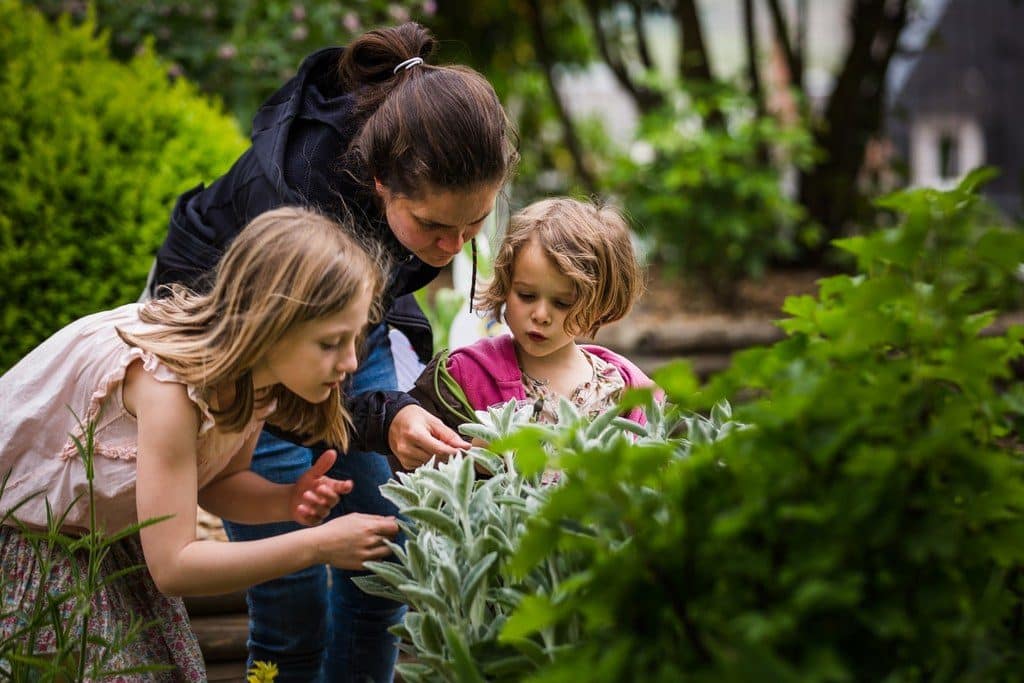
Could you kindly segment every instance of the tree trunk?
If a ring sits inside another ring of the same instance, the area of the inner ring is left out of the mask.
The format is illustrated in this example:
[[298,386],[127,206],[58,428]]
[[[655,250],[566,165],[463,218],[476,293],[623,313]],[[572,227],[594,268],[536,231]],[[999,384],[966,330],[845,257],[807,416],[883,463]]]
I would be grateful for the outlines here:
[[756,18],[754,10],[754,0],[742,0],[742,15],[743,19],[749,89],[749,93],[755,103],[758,116],[764,116],[765,110],[764,95],[760,77],[758,53],[758,43],[756,27]]
[[539,0],[526,0],[527,17],[534,37],[534,46],[545,75],[547,87],[558,117],[562,126],[564,142],[574,162],[577,176],[589,194],[595,194],[598,187],[597,183],[587,164],[573,121],[558,91],[554,76],[554,62],[548,41]]
[[[585,0],[584,5],[587,11],[600,54],[621,86],[629,93],[641,113],[646,113],[660,106],[664,102],[661,94],[643,85],[636,83],[629,74],[627,63],[620,50],[617,55],[613,53],[601,22],[601,4],[596,0]],[[646,38],[642,30],[642,17],[633,16],[637,32],[638,48],[642,59],[649,64],[650,57],[647,53]]]
[[[801,176],[800,201],[807,209],[811,218],[821,225],[829,238],[841,236],[848,223],[859,216],[861,198],[857,186],[857,176],[862,164],[867,143],[879,129],[884,111],[886,75],[891,58],[897,47],[900,35],[907,21],[907,0],[853,0],[850,18],[852,31],[850,48],[825,110],[823,125],[816,126],[815,141],[823,153],[823,159]],[[814,255],[821,256],[824,246]]]
[[675,7],[675,15],[680,32],[682,43],[679,68],[680,75],[683,79],[700,83],[712,83],[712,71],[708,53],[704,40],[702,30],[694,0],[676,0]]

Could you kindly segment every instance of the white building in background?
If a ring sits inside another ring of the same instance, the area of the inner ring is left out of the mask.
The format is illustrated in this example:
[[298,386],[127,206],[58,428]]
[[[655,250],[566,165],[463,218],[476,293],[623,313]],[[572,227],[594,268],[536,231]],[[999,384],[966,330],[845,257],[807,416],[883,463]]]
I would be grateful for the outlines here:
[[907,180],[913,185],[947,188],[958,182],[966,173],[982,164],[999,168],[1001,175],[985,187],[984,193],[1007,214],[1021,216],[1024,187],[1024,127],[1019,122],[1024,103],[1024,3],[1007,0],[941,0],[919,28],[918,53],[894,68],[887,129],[898,156],[905,160]]

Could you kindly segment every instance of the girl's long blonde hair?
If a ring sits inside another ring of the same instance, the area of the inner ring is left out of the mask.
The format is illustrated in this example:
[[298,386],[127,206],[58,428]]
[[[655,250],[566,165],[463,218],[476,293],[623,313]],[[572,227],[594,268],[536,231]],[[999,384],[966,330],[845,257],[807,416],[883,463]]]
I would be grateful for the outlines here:
[[[313,405],[278,384],[257,399],[251,371],[292,326],[341,312],[363,289],[370,286],[374,302],[378,300],[382,285],[384,266],[379,249],[356,242],[347,226],[312,210],[295,207],[282,207],[263,213],[250,222],[229,247],[217,267],[211,292],[199,295],[179,286],[172,286],[169,296],[149,302],[140,311],[141,320],[159,327],[137,333],[118,332],[126,342],[154,354],[183,381],[198,388],[208,402],[216,388],[234,386],[234,400],[213,413],[218,429],[238,432],[252,419],[255,405],[277,404],[267,421],[280,428],[303,436],[309,443],[322,440],[343,450],[347,448],[350,418],[337,388],[327,400]],[[379,320],[379,311],[373,308],[370,318]]]

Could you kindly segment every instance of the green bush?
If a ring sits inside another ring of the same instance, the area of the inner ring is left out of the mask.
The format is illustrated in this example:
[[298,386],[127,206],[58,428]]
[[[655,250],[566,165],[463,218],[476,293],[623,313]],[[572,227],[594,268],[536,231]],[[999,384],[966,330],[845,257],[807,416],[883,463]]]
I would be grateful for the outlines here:
[[785,195],[779,166],[789,164],[800,169],[814,157],[808,132],[797,126],[784,127],[770,116],[757,116],[750,101],[724,86],[716,92],[673,93],[664,107],[642,116],[637,138],[628,151],[615,157],[609,175],[610,187],[622,196],[639,231],[653,239],[658,261],[707,287],[723,304],[732,305],[740,278],[760,276],[770,262],[792,257],[799,248],[815,242],[818,232],[805,223],[803,209]]
[[[486,441],[501,457],[481,448],[436,469],[423,468],[382,489],[405,511],[409,539],[396,564],[377,563],[362,588],[409,602],[415,608],[396,631],[418,659],[402,668],[409,680],[566,682],[586,681],[1024,681],[1020,642],[1024,628],[1024,452],[1024,388],[1011,368],[1024,354],[1024,328],[992,328],[997,310],[1006,303],[1020,301],[1024,234],[989,221],[974,192],[988,172],[978,172],[949,193],[921,190],[891,195],[880,203],[904,217],[895,228],[837,243],[856,258],[860,274],[824,279],[818,297],[793,297],[786,303],[788,338],[772,347],[740,353],[731,369],[699,391],[690,369],[678,364],[658,373],[657,380],[675,403],[701,407],[726,397],[743,400],[734,420],[726,404],[711,408],[709,419],[649,408],[652,422],[642,429],[607,414],[587,423],[564,408],[558,427],[523,426],[530,409],[495,411],[463,432]],[[551,456],[566,478],[558,487],[537,487],[535,481]],[[473,484],[471,461],[498,473],[494,478]]]
[[246,145],[234,121],[185,81],[169,82],[164,67],[147,51],[125,64],[110,59],[104,36],[97,36],[92,20],[74,27],[65,19],[54,25],[16,0],[0,0],[0,147],[0,333],[0,371],[11,366],[23,354],[69,321],[88,313],[135,300],[141,292],[149,266],[165,232],[174,198],[182,191],[225,170]]
[[[516,562],[524,571],[564,552],[580,555],[585,570],[566,581],[562,594],[531,601],[510,618],[505,634],[511,640],[571,621],[582,624],[580,637],[530,681],[572,681],[584,670],[588,681],[1011,681],[1024,679],[1020,645],[1024,623],[1024,470],[1019,439],[1024,392],[1010,365],[1022,356],[1023,329],[992,330],[995,303],[1020,298],[1019,265],[1024,258],[1024,234],[976,222],[974,189],[985,175],[975,173],[951,193],[918,190],[890,196],[883,205],[904,215],[898,227],[838,243],[856,256],[861,273],[823,280],[818,297],[791,298],[786,305],[788,338],[773,347],[745,352],[698,397],[706,403],[722,396],[745,396],[736,418],[753,426],[673,460],[638,446],[609,449],[561,461],[569,479],[530,523]],[[656,378],[678,399],[692,402],[692,378],[670,369]]]

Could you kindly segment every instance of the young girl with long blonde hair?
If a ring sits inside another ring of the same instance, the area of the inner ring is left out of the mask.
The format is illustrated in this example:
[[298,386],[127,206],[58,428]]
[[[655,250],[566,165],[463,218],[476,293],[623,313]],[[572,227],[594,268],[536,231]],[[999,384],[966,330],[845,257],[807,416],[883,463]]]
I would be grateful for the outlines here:
[[[205,680],[202,658],[179,596],[218,593],[241,589],[321,562],[353,570],[389,554],[383,542],[399,532],[394,518],[354,513],[319,524],[353,484],[324,476],[337,456],[328,449],[296,483],[278,485],[251,472],[248,463],[264,422],[344,451],[348,444],[348,417],[341,401],[341,382],[357,368],[356,346],[382,285],[382,265],[335,220],[305,209],[283,207],[257,216],[226,250],[208,294],[198,295],[179,287],[167,298],[98,313],[75,321],[40,345],[0,378],[0,475],[10,473],[0,514],[10,513],[7,525],[0,527],[0,567],[4,573],[0,637],[10,637],[42,581],[48,594],[66,589],[81,569],[66,557],[43,576],[25,529],[46,528],[48,507],[59,514],[67,510],[62,529],[71,535],[90,531],[86,467],[74,444],[91,425],[94,442],[95,525],[112,534],[140,520],[168,517],[118,542],[103,562],[107,576],[144,562],[147,569],[110,581],[94,599],[89,631],[109,640],[130,614],[156,621],[114,663],[121,667],[160,663],[174,667],[162,680]],[[291,520],[309,527],[259,541],[224,543],[196,538],[196,504],[221,517],[251,524]],[[36,645],[41,654],[53,649],[53,633],[43,633]],[[66,604],[69,619],[76,605]]]

